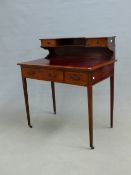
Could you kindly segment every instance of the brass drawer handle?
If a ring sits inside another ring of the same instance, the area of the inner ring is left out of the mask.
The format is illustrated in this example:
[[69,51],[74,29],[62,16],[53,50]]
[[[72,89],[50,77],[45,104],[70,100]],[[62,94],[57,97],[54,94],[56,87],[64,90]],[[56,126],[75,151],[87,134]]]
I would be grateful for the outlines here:
[[71,77],[70,75],[70,78],[76,81],[79,81],[80,80],[80,76],[76,75],[72,75]]
[[34,72],[27,72],[28,75],[33,76],[37,73]]
[[99,44],[99,41],[96,41],[96,44]]
[[56,74],[49,73],[48,76],[50,78],[55,78],[56,76]]

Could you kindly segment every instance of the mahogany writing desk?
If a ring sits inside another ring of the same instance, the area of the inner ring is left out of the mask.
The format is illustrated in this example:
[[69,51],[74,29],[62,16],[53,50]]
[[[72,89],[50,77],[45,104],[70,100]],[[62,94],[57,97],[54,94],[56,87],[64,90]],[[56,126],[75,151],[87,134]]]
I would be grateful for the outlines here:
[[28,100],[27,83],[26,78],[50,81],[51,83],[52,94],[54,113],[56,113],[55,93],[55,89],[54,82],[58,82],[63,83],[83,86],[87,87],[88,99],[89,136],[90,140],[90,146],[92,150],[93,148],[93,90],[93,85],[109,77],[110,77],[110,126],[113,127],[113,116],[114,94],[114,73],[115,53],[115,37],[104,37],[100,38],[72,38],[50,39],[40,39],[41,43],[41,48],[48,49],[49,53],[46,58],[39,59],[21,63],[17,64],[21,66],[22,78],[24,93],[26,110],[27,114],[27,118],[29,127],[31,127],[29,107]]

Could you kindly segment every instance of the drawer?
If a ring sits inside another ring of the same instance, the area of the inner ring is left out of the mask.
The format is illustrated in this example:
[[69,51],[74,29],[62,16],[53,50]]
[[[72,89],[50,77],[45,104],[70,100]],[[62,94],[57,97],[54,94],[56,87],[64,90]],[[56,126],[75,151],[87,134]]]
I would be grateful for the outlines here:
[[56,40],[54,39],[42,39],[41,42],[41,47],[55,47],[56,45]]
[[92,74],[92,84],[98,83],[99,82],[111,76],[112,74],[113,76],[114,69],[114,65],[108,65],[108,66],[95,70]]
[[107,47],[108,45],[108,43],[107,38],[94,38],[90,39],[87,39],[86,44],[88,47]]
[[41,68],[22,68],[22,73],[23,77],[28,78],[41,80],[54,81],[59,81],[57,82],[61,81],[59,82],[63,81],[63,72],[58,70],[45,69]]
[[83,73],[73,72],[65,72],[65,82],[71,84],[81,85],[85,85],[86,87],[87,83],[87,73]]

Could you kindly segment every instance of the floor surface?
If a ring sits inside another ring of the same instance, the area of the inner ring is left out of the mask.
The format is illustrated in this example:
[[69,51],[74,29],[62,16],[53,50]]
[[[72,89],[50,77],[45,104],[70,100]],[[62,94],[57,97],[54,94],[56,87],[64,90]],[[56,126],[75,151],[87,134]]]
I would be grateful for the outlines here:
[[[86,175],[88,174],[95,175],[99,174],[104,175],[124,175],[122,174],[130,175],[131,171],[131,139],[130,135],[131,131],[131,122],[129,102],[128,96],[126,96],[126,103],[122,102],[118,93],[116,92],[114,118],[114,129],[109,128],[109,80],[95,86],[94,87],[94,143],[95,149],[90,151],[89,144],[87,99],[86,92],[86,88],[71,85],[57,84],[56,87],[57,111],[56,116],[52,112],[52,104],[50,86],[49,82],[34,81],[28,80],[31,117],[33,128],[31,129],[27,126],[21,80],[19,76],[13,75],[9,74],[5,79],[1,77],[1,82],[6,83],[8,86],[1,86],[0,101],[0,174],[3,175],[46,175]],[[8,79],[13,80],[15,76],[18,81],[14,82],[12,86],[10,85],[11,81],[6,81]],[[117,87],[118,89],[119,81],[118,83]]]

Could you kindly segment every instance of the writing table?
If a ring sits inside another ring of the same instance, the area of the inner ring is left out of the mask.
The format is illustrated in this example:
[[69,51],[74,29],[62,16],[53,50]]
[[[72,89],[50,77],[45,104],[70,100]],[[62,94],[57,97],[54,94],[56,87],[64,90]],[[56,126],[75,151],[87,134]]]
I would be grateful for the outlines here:
[[32,127],[30,120],[30,116],[28,100],[27,83],[26,79],[28,78],[33,79],[50,81],[51,83],[52,94],[53,104],[54,113],[56,113],[55,90],[55,82],[70,84],[84,86],[87,88],[88,100],[88,111],[89,127],[89,131],[90,145],[91,149],[94,149],[93,142],[93,85],[107,78],[110,78],[110,127],[113,128],[113,117],[114,95],[114,73],[115,53],[115,37],[101,37],[97,38],[72,38],[44,39],[40,39],[41,44],[41,48],[47,49],[50,53],[44,58],[35,60],[21,63],[18,64],[21,68],[23,86],[25,101],[26,111],[27,115],[27,119],[29,127]]

